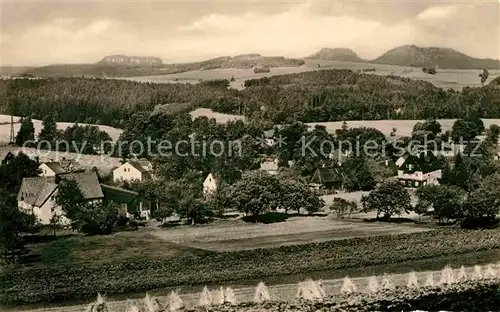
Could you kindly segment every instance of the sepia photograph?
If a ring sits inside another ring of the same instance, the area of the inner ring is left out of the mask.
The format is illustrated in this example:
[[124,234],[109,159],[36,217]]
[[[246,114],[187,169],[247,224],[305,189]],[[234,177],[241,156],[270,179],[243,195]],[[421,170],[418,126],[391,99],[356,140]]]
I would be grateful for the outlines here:
[[0,0],[0,312],[410,312],[449,311],[472,312],[500,311],[500,0]]

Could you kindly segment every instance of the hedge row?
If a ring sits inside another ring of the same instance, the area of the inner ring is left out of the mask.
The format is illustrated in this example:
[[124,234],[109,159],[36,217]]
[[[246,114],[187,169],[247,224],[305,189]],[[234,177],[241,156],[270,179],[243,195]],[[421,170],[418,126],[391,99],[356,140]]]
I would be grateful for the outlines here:
[[469,231],[454,229],[444,229],[433,231],[399,235],[378,236],[274,248],[221,253],[211,252],[195,254],[184,254],[171,258],[137,258],[98,264],[66,265],[10,269],[0,273],[0,302],[6,305],[15,305],[45,302],[61,302],[67,300],[92,298],[98,292],[110,295],[121,293],[134,293],[172,286],[212,284],[255,279],[316,271],[367,267],[365,266],[392,264],[405,261],[425,259],[500,248],[500,231],[495,230],[483,231]]

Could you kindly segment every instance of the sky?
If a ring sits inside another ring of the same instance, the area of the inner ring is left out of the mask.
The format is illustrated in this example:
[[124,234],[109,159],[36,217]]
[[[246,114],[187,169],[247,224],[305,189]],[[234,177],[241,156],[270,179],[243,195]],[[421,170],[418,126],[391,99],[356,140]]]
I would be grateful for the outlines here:
[[58,63],[95,63],[106,55],[119,54],[160,57],[166,63],[199,61],[220,56],[230,56],[249,53],[259,53],[266,56],[305,57],[324,47],[333,48],[351,48],[362,58],[374,59],[389,49],[406,44],[446,47],[480,58],[500,58],[500,0],[434,1],[415,0],[301,1],[202,1],[137,0],[133,1],[98,0],[62,1],[36,0],[0,0],[0,65],[37,66]]

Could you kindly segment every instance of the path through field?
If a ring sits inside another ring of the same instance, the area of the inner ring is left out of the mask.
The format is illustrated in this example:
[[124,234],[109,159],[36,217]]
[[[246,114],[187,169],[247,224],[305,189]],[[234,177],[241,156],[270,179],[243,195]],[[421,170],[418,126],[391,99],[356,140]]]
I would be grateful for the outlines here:
[[[292,300],[296,297],[297,289],[297,284],[281,284],[267,287],[272,300]],[[20,309],[3,310],[1,311],[24,312],[82,312],[86,310],[87,305],[75,305],[62,307],[31,309],[32,310]],[[425,286],[431,276],[434,284],[440,283],[441,271],[424,271],[416,273],[419,285]],[[335,279],[333,280],[326,280],[322,281],[323,287],[327,295],[339,294],[345,279]],[[255,287],[243,287],[239,288],[235,287],[234,291],[237,302],[243,302],[252,301],[255,290]],[[200,294],[202,287],[200,287],[199,292],[184,293],[180,292],[180,296],[187,308],[198,305]],[[117,301],[109,300],[108,305],[110,312],[126,312],[129,303],[125,300],[119,300]],[[369,292],[368,287],[369,276],[354,278],[350,279],[356,286],[358,292]],[[408,285],[409,274],[394,274],[386,276],[397,286],[404,286]],[[473,267],[468,267],[464,269],[468,278],[474,278],[477,270]],[[491,265],[495,273],[499,274],[498,265]],[[141,304],[142,299],[135,299],[128,302],[133,303]],[[459,269],[455,267],[453,272],[456,279],[459,274]],[[167,296],[156,296],[162,302],[166,302]],[[377,276],[378,285],[382,285],[383,277]],[[482,272],[485,273],[484,267]],[[217,290],[215,288],[210,290]]]

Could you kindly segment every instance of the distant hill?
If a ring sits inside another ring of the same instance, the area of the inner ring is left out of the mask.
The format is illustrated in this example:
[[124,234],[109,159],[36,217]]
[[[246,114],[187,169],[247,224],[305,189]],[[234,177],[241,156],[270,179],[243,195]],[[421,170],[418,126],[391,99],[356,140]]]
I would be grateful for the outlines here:
[[305,59],[314,59],[332,61],[339,61],[360,62],[365,62],[365,60],[359,58],[357,54],[353,51],[349,49],[343,48],[322,48],[321,50],[310,56]]
[[438,68],[455,69],[500,69],[500,61],[491,59],[482,59],[474,58],[450,48],[428,47],[419,47],[415,45],[406,45],[397,47],[388,51],[376,59],[371,61],[371,63],[382,64],[431,68],[437,65]]
[[245,54],[232,57],[225,56],[199,62],[186,63],[166,64],[161,63],[161,59],[153,57],[129,57],[122,55],[118,55],[106,56],[100,61],[94,64],[71,64],[51,65],[29,69],[23,72],[37,76],[80,76],[103,77],[125,77],[142,76],[159,75],[179,73],[190,71],[229,68],[234,68],[247,69],[255,67],[298,67],[304,64],[304,60],[287,58],[281,56],[271,57],[266,57],[259,54]]
[[23,66],[0,66],[0,75],[17,75],[22,73],[35,67]]
[[103,64],[118,65],[135,65],[144,66],[161,65],[162,61],[159,57],[149,56],[143,56],[145,57],[137,56],[115,55],[110,55],[104,57],[99,63]]

